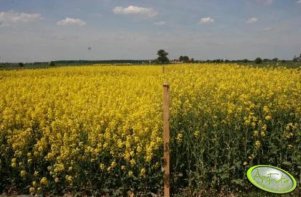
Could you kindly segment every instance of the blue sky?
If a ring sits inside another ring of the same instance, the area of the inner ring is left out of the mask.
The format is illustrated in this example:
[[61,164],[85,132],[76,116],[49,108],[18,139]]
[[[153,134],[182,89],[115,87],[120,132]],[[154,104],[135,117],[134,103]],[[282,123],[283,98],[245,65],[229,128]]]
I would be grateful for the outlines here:
[[156,58],[156,51],[161,48],[167,51],[171,59],[177,58],[181,55],[187,55],[196,59],[213,59],[217,58],[236,59],[248,58],[253,59],[257,57],[270,58],[292,59],[294,55],[301,54],[301,0],[161,0],[50,0],[0,0],[0,62],[17,62],[46,61],[64,59],[87,59],[91,60],[120,59],[151,59]]

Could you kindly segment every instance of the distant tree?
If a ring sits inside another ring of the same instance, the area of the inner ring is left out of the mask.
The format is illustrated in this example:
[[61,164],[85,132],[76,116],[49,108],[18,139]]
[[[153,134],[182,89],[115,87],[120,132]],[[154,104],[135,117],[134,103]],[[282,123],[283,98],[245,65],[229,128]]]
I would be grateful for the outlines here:
[[248,63],[250,61],[247,59],[243,59],[242,62],[244,63]]
[[190,60],[191,59],[187,56],[184,56],[184,60],[183,58],[184,62],[189,62]]
[[180,56],[179,59],[179,61],[187,63],[185,62],[189,62],[189,57],[187,56]]
[[183,56],[180,56],[178,60],[181,61],[183,60]]
[[215,63],[222,63],[223,61],[223,59],[216,59],[212,61]]
[[21,62],[17,65],[19,65],[19,67],[24,67],[24,63]]
[[296,62],[301,61],[301,55],[300,53],[299,57],[295,55],[293,59],[293,62]]
[[256,65],[257,64],[261,64],[262,63],[262,59],[259,57],[258,56],[255,60]]
[[262,60],[264,61],[262,62],[269,62],[271,60],[266,58]]
[[157,56],[158,54],[157,62],[161,64],[168,64],[169,62],[169,60],[167,56],[168,54],[165,50],[161,49],[159,51],[158,49]]
[[49,66],[55,66],[55,62],[54,61],[50,61],[52,62],[49,62]]
[[278,62],[278,58],[273,58],[272,61],[274,62]]
[[187,56],[180,56],[179,59],[181,62],[189,62],[189,57]]
[[190,60],[191,62],[195,62],[194,58],[191,58]]

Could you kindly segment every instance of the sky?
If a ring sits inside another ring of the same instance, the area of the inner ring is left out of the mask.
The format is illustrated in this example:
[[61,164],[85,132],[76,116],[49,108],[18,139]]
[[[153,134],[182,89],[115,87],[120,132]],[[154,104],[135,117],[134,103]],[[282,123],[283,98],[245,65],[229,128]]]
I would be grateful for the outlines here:
[[296,55],[301,54],[301,0],[152,0],[20,0],[0,0],[0,62],[26,62],[60,60],[98,60],[121,59],[155,59],[157,50],[162,49],[167,51],[170,59],[175,59],[182,55],[186,55],[192,58],[202,60],[219,58],[224,59],[253,59],[257,57],[268,58],[292,59]]

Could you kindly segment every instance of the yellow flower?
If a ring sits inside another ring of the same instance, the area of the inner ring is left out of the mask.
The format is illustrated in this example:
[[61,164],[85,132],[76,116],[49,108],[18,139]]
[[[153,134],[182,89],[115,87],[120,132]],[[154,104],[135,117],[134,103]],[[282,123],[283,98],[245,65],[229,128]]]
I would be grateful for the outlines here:
[[39,172],[38,171],[34,171],[34,176],[38,176],[39,174]]
[[105,169],[105,165],[102,163],[100,163],[99,166],[100,169],[103,170]]
[[258,137],[259,132],[256,130],[254,132],[253,130],[253,135],[254,137]]
[[261,142],[257,140],[255,143],[255,148],[258,149],[261,147]]
[[20,172],[20,176],[24,178],[26,175],[27,174],[25,170],[23,170]]
[[29,190],[30,193],[35,193],[35,188],[34,187],[30,187]]
[[182,133],[178,133],[176,137],[177,142],[180,143],[182,142],[183,138],[183,134]]
[[[167,69],[163,76],[160,68],[156,66],[105,66],[101,65],[85,67],[64,67],[48,69],[0,70],[0,90],[6,94],[0,94],[0,135],[5,137],[8,142],[0,145],[1,158],[11,158],[7,165],[0,163],[1,171],[9,171],[8,167],[14,168],[18,176],[25,177],[35,180],[31,186],[35,189],[34,193],[49,192],[45,185],[62,184],[67,183],[66,187],[70,186],[75,179],[79,181],[82,170],[80,166],[91,169],[97,164],[101,173],[108,174],[108,178],[120,169],[125,176],[130,177],[138,174],[140,179],[148,174],[147,168],[158,172],[161,166],[160,153],[163,144],[162,135],[162,78],[169,80],[171,85],[170,98],[170,109],[171,121],[176,121],[174,125],[176,133],[173,137],[176,144],[185,144],[188,139],[196,143],[203,134],[205,138],[218,136],[216,140],[224,138],[243,138],[245,129],[251,132],[255,152],[263,148],[263,141],[268,144],[272,139],[265,137],[269,135],[273,136],[276,125],[282,125],[283,133],[275,133],[288,140],[287,149],[292,150],[298,145],[296,139],[298,132],[301,109],[299,100],[301,100],[300,87],[300,69],[280,68],[266,69],[242,66],[234,64],[221,64],[217,66],[205,63],[201,65],[174,65]],[[254,158],[256,154],[248,156],[247,161],[242,160],[242,165],[248,165]],[[274,117],[277,113],[277,124],[270,124]],[[29,176],[27,169],[34,169],[33,176]],[[46,174],[50,174],[51,178],[47,181]],[[45,169],[45,162],[50,166]],[[187,127],[184,132],[183,126]]]
[[133,171],[129,171],[128,174],[129,177],[132,177],[133,175]]
[[139,145],[137,148],[137,152],[140,153],[142,152],[142,147]]
[[267,125],[265,123],[261,128],[262,131],[266,131],[267,129]]
[[46,177],[44,177],[40,180],[40,184],[43,185],[48,185],[48,181]]
[[111,164],[111,168],[115,168],[117,165],[117,164],[114,160]]
[[72,182],[73,181],[73,177],[69,175],[66,175],[65,178],[68,182]]
[[146,169],[144,168],[143,167],[140,171],[140,176],[144,177],[146,173]]
[[133,167],[136,163],[135,159],[131,159],[130,162],[130,163]]
[[54,167],[54,172],[57,173],[61,172],[65,170],[65,168],[64,164],[60,163],[61,164],[55,164]]
[[16,163],[11,163],[11,167],[15,168],[17,165]]
[[194,135],[196,138],[199,137],[200,133],[200,131],[198,130],[194,132]]
[[272,119],[273,118],[269,115],[267,115],[266,117],[265,115],[265,120],[267,120],[268,121]]
[[263,109],[264,114],[265,113],[269,113],[270,111],[268,106],[264,106]]
[[33,181],[32,184],[33,187],[36,187],[37,185],[36,181]]

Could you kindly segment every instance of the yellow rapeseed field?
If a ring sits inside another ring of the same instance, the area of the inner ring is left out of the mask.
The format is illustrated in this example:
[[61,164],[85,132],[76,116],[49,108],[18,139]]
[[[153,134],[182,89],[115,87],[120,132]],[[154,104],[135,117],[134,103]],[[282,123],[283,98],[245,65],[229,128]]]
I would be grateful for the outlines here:
[[180,186],[184,182],[191,185],[197,183],[189,181],[194,177],[199,183],[204,182],[216,186],[231,184],[245,185],[244,170],[251,165],[263,162],[283,167],[288,166],[291,171],[296,174],[301,163],[301,104],[301,69],[275,68],[260,68],[246,67],[233,64],[189,64],[184,65],[167,65],[163,75],[161,66],[106,66],[102,65],[40,69],[0,70],[0,193],[12,185],[24,193],[55,193],[85,191],[105,193],[112,189],[122,188],[126,190],[161,191],[162,141],[162,81],[168,81],[171,87],[171,114],[173,183]]

